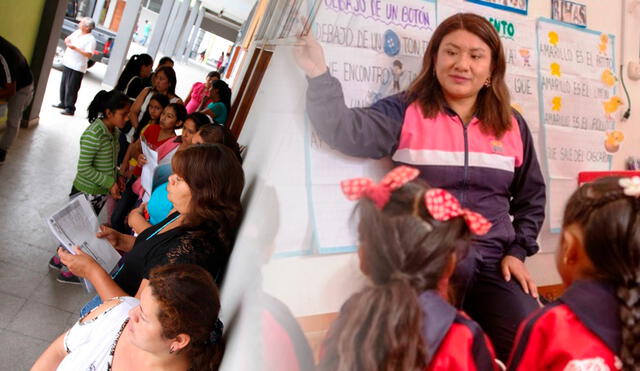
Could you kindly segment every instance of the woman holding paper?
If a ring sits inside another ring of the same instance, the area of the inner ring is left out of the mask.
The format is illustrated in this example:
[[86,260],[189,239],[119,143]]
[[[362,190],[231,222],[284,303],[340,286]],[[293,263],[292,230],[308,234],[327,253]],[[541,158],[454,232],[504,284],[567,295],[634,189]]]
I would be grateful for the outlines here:
[[139,297],[140,291],[146,287],[150,270],[154,267],[171,263],[196,263],[208,270],[217,281],[221,280],[240,219],[241,211],[240,197],[244,183],[243,171],[232,151],[221,145],[196,145],[177,153],[172,160],[174,174],[169,177],[168,196],[175,209],[166,219],[135,237],[123,234],[103,225],[97,237],[106,239],[116,249],[125,252],[122,267],[114,279],[77,246],[75,255],[59,250],[62,261],[75,275],[86,278],[92,283],[102,301],[113,297],[126,295]]
[[506,62],[500,38],[493,26],[483,17],[469,13],[455,15],[443,21],[434,32],[424,56],[422,70],[408,90],[380,100],[367,108],[349,108],[345,105],[340,82],[329,73],[321,45],[310,36],[303,38],[295,50],[296,60],[308,77],[307,104],[308,114],[317,134],[333,147],[348,155],[373,158],[391,157],[395,163],[413,166],[419,169],[422,177],[432,186],[446,189],[459,199],[464,207],[476,210],[486,216],[494,225],[489,233],[475,239],[470,254],[459,262],[453,282],[459,303],[486,331],[496,346],[498,357],[506,361],[519,323],[537,307],[537,289],[524,264],[525,257],[535,254],[539,248],[536,240],[544,218],[545,186],[535,152],[532,136],[522,116],[511,109],[505,78]]
[[[109,195],[115,199],[119,199],[124,186],[124,179],[118,176],[115,155],[118,151],[117,128],[122,129],[125,125],[131,104],[127,96],[116,90],[107,91],[103,90],[98,92],[88,107],[88,120],[90,124],[80,137],[80,152],[77,167],[77,172],[71,188],[70,197],[82,194],[91,204],[97,216],[104,206]],[[63,283],[81,284],[80,280],[65,268],[57,254],[50,259],[48,266],[52,269],[60,270],[56,281]]]

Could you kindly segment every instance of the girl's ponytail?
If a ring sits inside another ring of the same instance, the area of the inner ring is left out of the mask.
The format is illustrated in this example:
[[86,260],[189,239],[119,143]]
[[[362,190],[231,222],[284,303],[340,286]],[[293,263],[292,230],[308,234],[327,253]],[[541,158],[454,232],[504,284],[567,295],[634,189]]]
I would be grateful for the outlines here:
[[640,218],[640,199],[636,196],[630,196],[625,194],[619,177],[606,177],[584,185],[572,195],[567,204],[563,221],[563,228],[573,224],[577,225],[583,230],[585,250],[594,267],[596,277],[615,286],[619,304],[619,315],[621,324],[622,340],[620,355],[624,370],[636,370],[640,360]]
[[104,117],[107,110],[114,112],[132,104],[128,97],[119,91],[115,90],[108,91],[102,90],[96,94],[96,95],[88,107],[88,119],[90,123],[94,122],[97,118]]
[[620,354],[620,358],[622,361],[624,370],[634,370],[640,362],[640,285],[636,282],[631,282],[618,286],[617,295],[620,301],[620,318],[622,326],[622,342]]
[[470,238],[470,230],[461,216],[445,221],[436,221],[426,209],[424,198],[427,186],[419,181],[412,181],[394,190],[382,210],[371,200],[366,197],[360,199],[358,206],[361,267],[372,283],[353,296],[345,303],[324,344],[325,353],[320,364],[320,370],[424,370],[433,354],[428,354],[423,333],[423,312],[418,300],[419,295],[429,290],[437,290],[447,266],[452,260],[455,253],[463,254],[466,244],[461,242]]
[[96,95],[90,104],[88,108],[88,119],[91,123],[98,118],[100,114],[104,113],[104,104],[109,94],[106,90],[100,90]]
[[395,278],[385,284],[368,287],[354,295],[343,305],[338,318],[330,330],[325,342],[324,352],[318,370],[424,370],[427,364],[426,348],[421,331],[422,312],[418,303],[415,290],[407,279]]
[[638,198],[633,198],[629,200],[631,204],[631,211],[627,227],[625,239],[631,256],[629,267],[622,272],[622,284],[618,284],[617,295],[620,301],[620,318],[622,326],[622,343],[620,355],[625,370],[634,370],[640,362],[640,252],[640,235],[638,232],[638,215],[640,207]]
[[220,367],[226,346],[224,341],[221,337],[213,344],[209,343],[196,345],[192,349],[190,355],[191,366],[189,370],[217,371]]

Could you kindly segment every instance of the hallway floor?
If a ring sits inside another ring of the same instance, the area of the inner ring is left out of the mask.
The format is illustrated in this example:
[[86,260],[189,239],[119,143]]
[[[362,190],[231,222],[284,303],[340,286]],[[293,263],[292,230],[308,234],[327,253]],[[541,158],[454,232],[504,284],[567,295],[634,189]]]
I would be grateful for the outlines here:
[[[21,129],[17,139],[8,153],[6,162],[0,166],[0,342],[0,371],[28,370],[47,345],[75,322],[80,308],[92,295],[86,292],[83,286],[57,283],[56,279],[57,271],[50,270],[47,264],[57,245],[45,222],[45,218],[65,204],[75,173],[79,150],[79,137],[87,126],[86,109],[94,96],[101,88],[101,82],[106,66],[97,63],[84,77],[78,99],[76,115],[72,117],[62,115],[50,105],[58,103],[58,90],[61,72],[56,70],[51,71],[40,117],[40,124],[28,129]],[[199,65],[178,63],[175,67],[178,78],[176,93],[184,99],[193,83],[203,80],[208,71]]]

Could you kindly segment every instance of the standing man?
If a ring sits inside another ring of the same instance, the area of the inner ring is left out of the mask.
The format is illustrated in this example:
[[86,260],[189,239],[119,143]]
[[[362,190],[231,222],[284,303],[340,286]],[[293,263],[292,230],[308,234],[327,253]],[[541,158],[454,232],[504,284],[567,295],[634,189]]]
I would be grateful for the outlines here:
[[88,61],[96,47],[96,39],[91,35],[91,31],[95,26],[94,21],[88,17],[84,17],[79,24],[79,29],[75,31],[64,40],[67,47],[64,54],[63,61],[64,68],[61,81],[60,90],[60,103],[53,107],[64,109],[61,113],[65,115],[74,115],[76,109],[75,105],[82,80],[87,69]]
[[7,126],[0,140],[0,164],[4,163],[6,154],[16,137],[18,133],[23,112],[30,102],[33,95],[33,77],[26,59],[16,46],[13,45],[7,40],[0,36],[0,100],[7,100],[8,106]]
[[143,37],[141,43],[141,45],[145,46],[146,44],[151,31],[151,25],[148,20],[145,20],[145,24],[143,27]]

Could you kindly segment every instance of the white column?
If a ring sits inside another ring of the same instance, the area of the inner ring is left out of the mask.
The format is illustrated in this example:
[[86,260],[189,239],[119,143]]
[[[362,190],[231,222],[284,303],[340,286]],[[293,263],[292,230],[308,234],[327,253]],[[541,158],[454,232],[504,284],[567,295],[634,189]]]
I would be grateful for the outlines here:
[[196,0],[194,5],[191,8],[190,14],[184,27],[179,38],[176,51],[176,57],[182,59],[184,55],[185,49],[189,40],[189,37],[192,31],[195,20],[199,13],[201,2],[200,0]]
[[102,11],[104,7],[105,0],[97,0],[92,17],[92,18],[97,26],[98,25],[100,20],[100,16]]
[[184,51],[183,58],[184,61],[188,61],[191,51],[198,36],[205,11],[205,7],[200,7],[195,23],[192,29],[191,36]]
[[161,7],[160,12],[155,25],[152,25],[153,28],[148,45],[147,53],[155,60],[157,54],[160,47],[162,41],[167,33],[166,31],[168,28],[171,13],[174,6],[174,0],[164,0]]
[[175,0],[170,0],[173,4],[168,21],[166,25],[165,32],[160,45],[160,49],[166,55],[165,49],[166,49],[168,40],[173,28],[176,21],[177,14],[180,8],[180,4]]
[[114,47],[111,53],[108,66],[102,83],[112,87],[115,86],[126,57],[132,38],[134,29],[138,19],[142,0],[127,0],[126,4],[120,23],[116,38],[114,42]]
[[184,24],[190,4],[190,0],[182,0],[182,2],[180,5],[173,24],[167,39],[165,48],[163,50],[164,54],[172,57],[174,56],[179,36],[183,29]]
[[109,7],[107,11],[104,23],[104,28],[109,28],[111,22],[114,14],[117,3],[117,0],[111,0],[109,4]]

